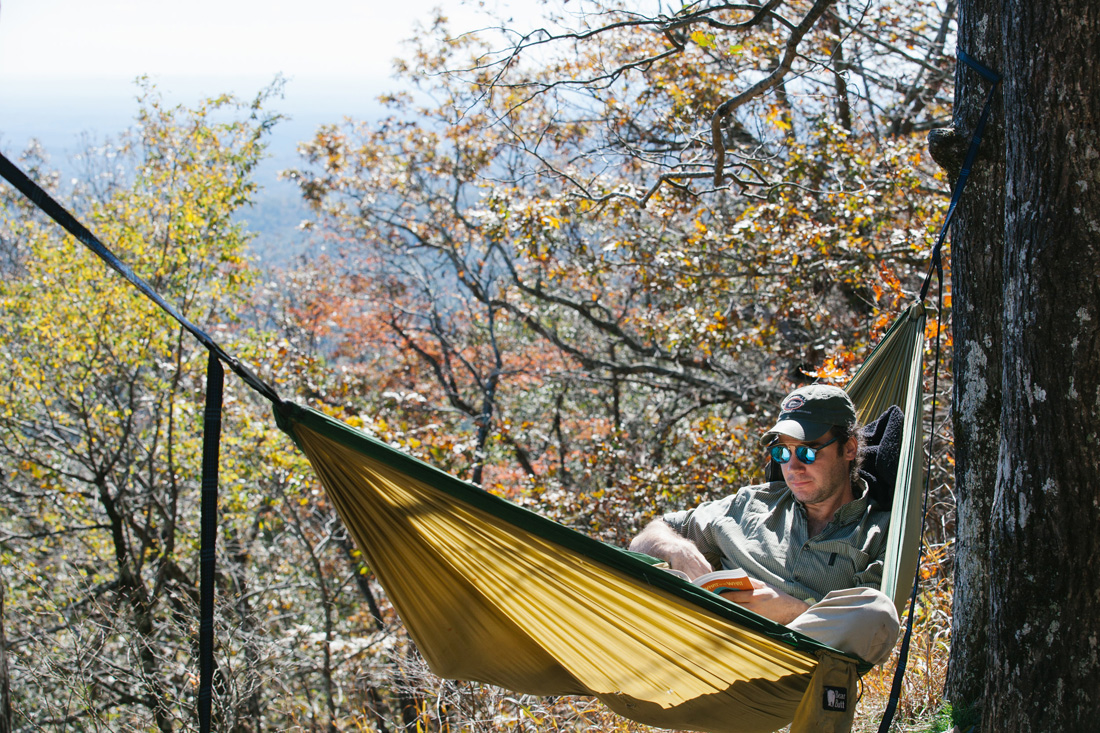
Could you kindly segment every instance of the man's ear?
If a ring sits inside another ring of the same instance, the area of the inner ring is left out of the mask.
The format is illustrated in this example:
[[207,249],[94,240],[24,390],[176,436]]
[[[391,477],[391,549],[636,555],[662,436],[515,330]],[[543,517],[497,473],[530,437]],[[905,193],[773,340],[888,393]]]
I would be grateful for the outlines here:
[[859,440],[856,435],[852,435],[844,445],[843,454],[844,459],[850,461],[854,460],[857,457],[859,448]]

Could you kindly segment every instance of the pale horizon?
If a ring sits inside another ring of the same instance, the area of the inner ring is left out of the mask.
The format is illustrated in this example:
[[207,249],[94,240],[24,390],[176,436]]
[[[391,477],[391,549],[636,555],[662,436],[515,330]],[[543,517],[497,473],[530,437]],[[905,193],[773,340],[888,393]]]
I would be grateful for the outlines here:
[[[428,23],[441,0],[406,0],[396,3],[362,0],[314,0],[307,7],[295,0],[191,0],[186,5],[125,0],[0,0],[0,83],[34,80],[44,82],[80,79],[129,80],[141,75],[187,78],[269,78],[281,73],[287,77],[331,78],[386,78],[393,58],[402,53],[402,41],[412,37],[418,23]],[[485,15],[465,3],[451,3],[445,12],[455,33],[485,26]],[[543,3],[531,0],[524,4],[532,18]]]
[[[428,24],[441,0],[406,0],[396,3],[361,0],[316,0],[308,6],[289,0],[193,0],[185,5],[124,0],[0,0],[0,144],[7,155],[18,155],[31,138],[38,139],[55,159],[77,151],[83,134],[114,137],[130,125],[137,111],[138,77],[148,76],[168,102],[191,105],[207,97],[229,92],[247,100],[280,76],[286,80],[283,99],[273,99],[268,106],[292,118],[281,125],[273,154],[284,154],[318,124],[339,121],[346,115],[360,120],[379,114],[378,95],[400,88],[392,77],[392,63],[421,24]],[[446,3],[450,30],[456,34],[490,25],[480,6],[490,10],[508,3],[491,1],[483,3]],[[526,0],[513,15],[517,24],[535,23],[547,6],[540,0]]]

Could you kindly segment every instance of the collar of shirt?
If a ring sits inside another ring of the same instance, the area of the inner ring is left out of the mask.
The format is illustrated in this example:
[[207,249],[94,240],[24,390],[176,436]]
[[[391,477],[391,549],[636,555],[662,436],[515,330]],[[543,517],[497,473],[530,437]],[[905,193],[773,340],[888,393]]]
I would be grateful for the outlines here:
[[[868,485],[864,479],[858,478],[853,487],[856,498],[839,508],[834,514],[829,523],[839,526],[844,526],[857,521],[866,514],[870,501]],[[803,517],[805,517],[805,506],[791,495],[790,499],[798,506]],[[789,488],[785,489],[789,492]]]

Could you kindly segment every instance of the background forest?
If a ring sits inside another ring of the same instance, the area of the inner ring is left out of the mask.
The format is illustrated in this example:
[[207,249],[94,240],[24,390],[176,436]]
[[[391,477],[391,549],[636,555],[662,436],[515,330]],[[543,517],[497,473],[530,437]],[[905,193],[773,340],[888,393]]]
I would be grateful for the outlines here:
[[[462,33],[439,17],[401,64],[381,122],[333,122],[302,143],[299,167],[285,172],[311,208],[283,265],[257,264],[265,244],[246,225],[268,134],[278,123],[278,83],[249,100],[228,96],[172,107],[145,81],[134,130],[89,152],[79,179],[64,187],[43,151],[29,146],[20,163],[174,305],[290,399],[318,408],[464,479],[594,536],[622,546],[654,514],[719,496],[763,477],[756,436],[784,393],[815,378],[844,383],[900,310],[916,298],[950,194],[949,177],[927,155],[927,132],[948,123],[954,73],[954,1],[702,3],[651,16],[598,0],[560,17],[555,31]],[[6,186],[0,189],[0,564],[13,730],[191,730],[197,681],[198,515],[204,352],[188,335]],[[300,454],[274,424],[267,403],[230,377],[222,449],[215,708],[219,730],[641,730],[586,700],[534,698],[431,676]],[[927,383],[939,369],[926,557],[902,726],[925,730],[939,707],[948,648],[952,546],[950,364],[927,358]],[[857,727],[876,729],[892,667],[867,676]]]

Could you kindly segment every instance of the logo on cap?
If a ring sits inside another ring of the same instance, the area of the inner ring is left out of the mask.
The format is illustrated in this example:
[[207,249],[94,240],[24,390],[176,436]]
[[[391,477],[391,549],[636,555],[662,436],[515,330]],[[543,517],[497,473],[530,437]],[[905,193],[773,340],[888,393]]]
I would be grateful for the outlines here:
[[805,403],[805,399],[800,395],[795,395],[786,401],[782,406],[782,411],[786,412],[796,410],[802,407]]

